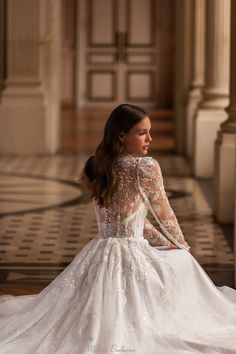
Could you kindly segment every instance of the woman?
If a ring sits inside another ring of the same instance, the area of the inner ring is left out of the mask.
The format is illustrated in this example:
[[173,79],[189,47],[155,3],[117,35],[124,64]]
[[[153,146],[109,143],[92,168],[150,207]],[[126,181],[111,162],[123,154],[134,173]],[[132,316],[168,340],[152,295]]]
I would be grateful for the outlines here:
[[[82,175],[82,181],[89,191],[94,203],[99,229],[98,235],[85,246],[72,262],[50,285],[37,295],[2,298],[0,308],[0,353],[45,354],[58,353],[62,354],[109,353],[116,352],[142,354],[191,354],[195,353],[216,354],[236,353],[236,291],[228,287],[217,288],[189,252],[190,248],[185,240],[165,193],[160,167],[157,161],[146,156],[151,139],[150,133],[151,125],[148,115],[142,108],[133,105],[123,104],[114,109],[106,124],[103,141],[98,147],[94,156],[90,157],[86,163]],[[148,210],[152,213],[160,227],[161,232],[152,226],[146,217]]]

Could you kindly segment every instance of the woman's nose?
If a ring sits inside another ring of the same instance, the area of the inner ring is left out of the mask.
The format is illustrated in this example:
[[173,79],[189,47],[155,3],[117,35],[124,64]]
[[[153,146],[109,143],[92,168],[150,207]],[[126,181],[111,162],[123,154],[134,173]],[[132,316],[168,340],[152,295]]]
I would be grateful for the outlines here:
[[150,143],[152,140],[152,138],[150,134],[147,135],[147,139]]

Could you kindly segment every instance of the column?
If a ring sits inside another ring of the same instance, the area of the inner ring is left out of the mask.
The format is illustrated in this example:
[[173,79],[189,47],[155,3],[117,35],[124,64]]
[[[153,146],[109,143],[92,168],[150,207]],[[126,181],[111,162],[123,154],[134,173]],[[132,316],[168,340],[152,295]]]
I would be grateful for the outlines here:
[[230,70],[230,101],[229,105],[226,109],[228,116],[226,120],[221,124],[215,144],[215,162],[214,185],[214,194],[215,198],[214,203],[214,210],[217,220],[222,223],[234,223],[235,191],[236,178],[235,169],[235,163],[236,155],[235,157],[236,141],[236,65],[235,67],[236,58],[236,2],[231,0],[231,25]]
[[214,166],[214,142],[220,125],[227,117],[225,109],[229,101],[229,57],[230,35],[230,0],[206,0],[206,52],[205,87],[203,93],[203,100],[198,111],[195,122],[194,153],[193,163],[195,176],[200,177],[212,177]]
[[175,57],[175,78],[174,96],[175,113],[176,143],[177,153],[186,153],[186,104],[187,96],[191,82],[191,62],[193,38],[192,35],[193,0],[178,0],[178,6],[175,7],[175,44],[176,48]]
[[[56,19],[52,5],[53,0],[48,1],[42,0],[6,0],[6,27],[7,57],[5,89],[2,94],[2,98],[0,108],[0,154],[35,154],[54,153],[58,148],[58,131],[56,121],[59,120],[58,110],[59,102],[53,93],[55,91],[54,84],[59,80],[54,75],[52,56],[57,60],[52,49],[53,46],[58,46],[56,38],[60,33],[55,34],[51,28],[56,28],[55,23],[60,22],[60,16]],[[45,56],[45,37],[47,40],[47,56]]]
[[199,104],[202,99],[202,92],[204,84],[205,46],[205,0],[194,0],[193,5],[193,14],[194,14],[192,23],[193,23],[193,49],[192,66],[192,80],[190,90],[188,95],[187,104],[186,123],[187,145],[187,151],[186,149],[187,156],[191,158],[193,154],[194,130],[194,121],[197,111]]

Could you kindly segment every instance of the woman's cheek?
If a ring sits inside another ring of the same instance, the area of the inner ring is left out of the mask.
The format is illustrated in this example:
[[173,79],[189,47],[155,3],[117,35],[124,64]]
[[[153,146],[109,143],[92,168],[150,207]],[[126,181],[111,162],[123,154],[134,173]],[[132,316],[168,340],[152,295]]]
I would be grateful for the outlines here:
[[142,144],[143,142],[143,141],[142,137],[138,137],[136,141],[138,145]]
[[146,138],[145,135],[142,135],[140,141],[143,143],[145,143]]

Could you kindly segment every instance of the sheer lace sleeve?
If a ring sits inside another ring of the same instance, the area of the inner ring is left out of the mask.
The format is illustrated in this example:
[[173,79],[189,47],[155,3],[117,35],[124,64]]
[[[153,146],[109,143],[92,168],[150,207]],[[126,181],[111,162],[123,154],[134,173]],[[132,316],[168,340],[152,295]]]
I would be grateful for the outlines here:
[[145,219],[144,230],[144,238],[148,240],[149,244],[152,246],[165,246],[169,247],[170,245],[170,241],[169,241],[153,226],[147,218]]
[[185,249],[189,251],[190,248],[185,240],[176,217],[169,203],[164,187],[162,175],[160,167],[157,161],[150,157],[143,158],[137,158],[137,180],[138,188],[148,208],[158,223],[165,237],[170,241],[180,248]]

